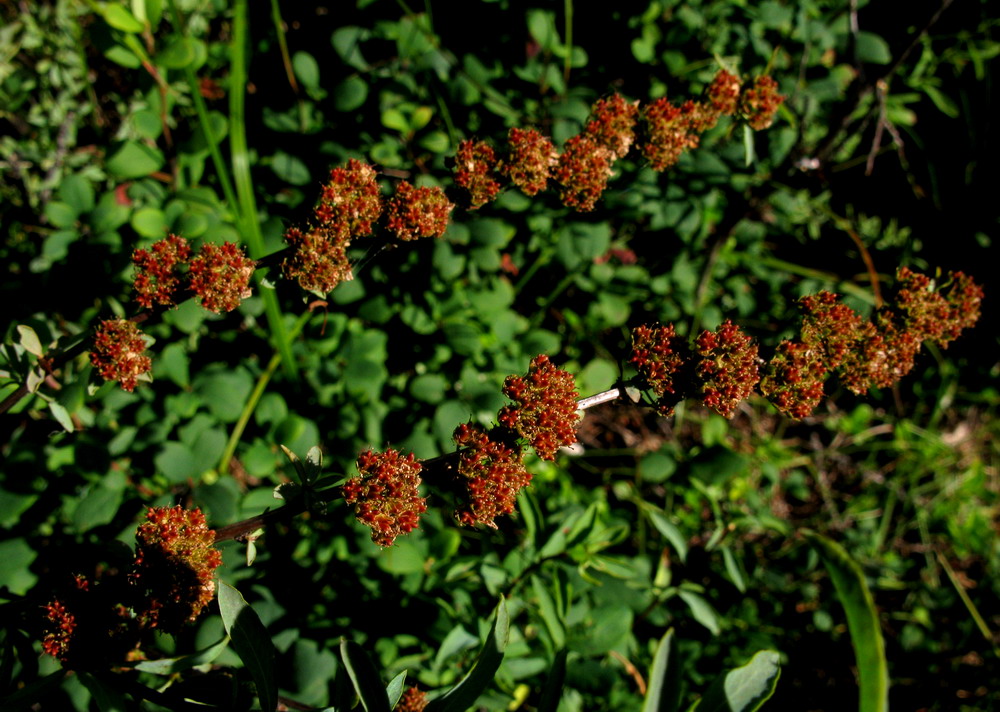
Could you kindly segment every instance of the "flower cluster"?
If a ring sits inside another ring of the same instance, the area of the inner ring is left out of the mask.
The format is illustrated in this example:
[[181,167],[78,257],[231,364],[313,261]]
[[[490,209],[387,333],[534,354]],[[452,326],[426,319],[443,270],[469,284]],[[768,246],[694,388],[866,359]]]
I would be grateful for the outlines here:
[[450,214],[455,206],[447,198],[443,190],[438,187],[422,187],[416,188],[406,181],[401,181],[387,207],[386,227],[398,240],[407,241],[430,237],[441,237],[447,228]]
[[498,414],[498,422],[528,441],[541,459],[554,460],[557,449],[576,443],[576,427],[579,417],[576,401],[578,395],[572,374],[554,366],[545,354],[533,358],[526,376],[508,376],[504,382],[503,393],[517,404],[503,407]]
[[741,401],[749,396],[760,379],[758,364],[758,349],[751,339],[729,320],[725,320],[715,332],[705,331],[695,340],[695,353],[702,358],[695,363],[695,373],[701,398],[706,405],[725,417],[730,418]]
[[979,319],[983,290],[963,273],[949,273],[946,289],[936,292],[934,282],[925,275],[913,272],[904,266],[897,274],[897,291],[894,303],[895,308],[905,329],[913,333],[920,341],[932,341],[945,348],[952,341],[958,337],[962,330],[971,326]]
[[825,291],[803,297],[798,301],[803,313],[803,321],[801,329],[801,341],[818,351],[818,355],[827,370],[837,369],[852,351],[861,335],[862,318],[848,306],[840,302],[838,295]]
[[556,165],[559,156],[551,140],[534,129],[510,128],[508,135],[508,147],[507,156],[501,166],[501,170],[513,184],[517,186],[528,196],[533,196],[546,188],[551,168]]
[[530,483],[531,475],[523,466],[521,448],[516,443],[507,442],[502,433],[495,430],[488,433],[481,428],[471,424],[462,424],[456,428],[453,438],[456,445],[460,450],[457,470],[466,490],[466,504],[455,511],[456,520],[463,525],[483,524],[496,529],[495,518],[514,511],[517,493]]
[[780,411],[793,418],[800,419],[811,414],[822,398],[828,371],[820,350],[802,341],[793,341],[785,340],[780,343],[774,356],[768,364],[765,374],[760,383],[760,390]]
[[329,292],[341,282],[352,279],[351,267],[346,254],[347,240],[340,237],[336,232],[324,227],[301,229],[293,227],[285,231],[284,240],[292,249],[282,264],[282,271],[285,277],[296,280],[302,289],[325,294]]
[[217,313],[228,312],[237,308],[243,300],[251,295],[249,282],[255,268],[255,262],[247,257],[243,249],[234,243],[226,242],[221,245],[206,242],[202,247],[198,256],[191,260],[189,270],[190,288],[199,298],[203,307]]
[[712,110],[715,114],[731,116],[736,112],[739,104],[741,85],[739,77],[725,70],[720,70],[714,78],[705,93]]
[[214,595],[214,571],[222,562],[221,553],[214,547],[215,533],[207,527],[205,517],[199,509],[189,510],[178,507],[149,508],[146,521],[137,530],[136,558],[129,579],[136,591],[140,602],[135,608],[137,618],[145,628],[156,628],[166,632],[178,632],[184,623],[195,620]]
[[428,704],[427,694],[414,686],[407,689],[400,698],[393,712],[423,712]]
[[554,179],[560,186],[560,198],[564,205],[583,211],[592,211],[604,191],[611,176],[615,153],[590,135],[584,133],[573,137],[568,140],[554,170]]
[[611,151],[615,159],[625,158],[635,139],[635,129],[638,113],[637,102],[628,102],[619,94],[615,93],[609,97],[597,101],[593,106],[591,112],[592,119],[586,125],[585,134],[591,137],[601,146]]
[[379,546],[391,546],[398,535],[410,532],[418,526],[419,516],[426,511],[426,500],[417,493],[421,481],[420,474],[422,467],[412,453],[404,457],[398,450],[390,449],[383,453],[368,450],[362,453],[357,460],[357,466],[360,476],[352,479],[343,485],[342,492],[348,504],[354,505],[357,519],[372,529],[371,540]]
[[123,662],[139,641],[139,630],[135,620],[121,600],[124,590],[116,586],[116,582],[92,581],[81,575],[74,577],[55,599],[45,605],[42,623],[42,650],[70,669],[100,669]]
[[455,183],[469,193],[469,209],[476,209],[495,199],[500,188],[496,173],[498,160],[494,149],[487,142],[466,140],[459,143],[455,161]]
[[181,276],[180,267],[186,265],[191,255],[191,248],[183,237],[172,235],[168,237],[153,244],[150,250],[138,249],[133,252],[132,259],[135,269],[133,287],[136,293],[135,299],[143,308],[151,308],[156,304],[164,306],[176,306],[176,296],[181,284]]
[[752,87],[745,89],[740,98],[740,111],[751,128],[755,130],[761,130],[769,128],[772,124],[777,110],[784,101],[785,97],[777,92],[778,86],[776,81],[768,76],[760,76],[755,78]]
[[679,107],[663,97],[646,106],[643,112],[643,118],[647,140],[641,147],[642,153],[653,170],[662,171],[675,165],[684,151],[697,147],[699,140],[698,133],[694,131],[693,120],[698,114],[698,106],[693,102],[687,102]]
[[671,415],[676,404],[683,398],[683,386],[679,382],[688,360],[686,345],[676,334],[673,324],[664,325],[642,325],[632,330],[632,350],[630,360],[636,367],[638,372],[657,397],[657,410],[664,415]]
[[142,333],[132,321],[120,319],[102,321],[96,331],[90,357],[91,362],[105,380],[118,381],[123,389],[131,392],[135,387],[139,378],[151,370],[151,359],[145,355],[146,343]]
[[332,168],[329,181],[324,185],[322,195],[314,210],[314,217],[317,225],[328,229],[333,235],[352,238],[371,235],[375,224],[382,212],[382,198],[374,167],[354,159],[349,159],[345,167]]

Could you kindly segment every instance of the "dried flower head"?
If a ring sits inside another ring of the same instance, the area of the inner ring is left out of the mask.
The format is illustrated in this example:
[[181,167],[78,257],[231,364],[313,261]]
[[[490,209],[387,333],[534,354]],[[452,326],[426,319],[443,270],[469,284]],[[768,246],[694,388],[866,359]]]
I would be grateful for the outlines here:
[[398,450],[389,449],[382,454],[369,450],[360,454],[356,465],[361,476],[352,479],[343,485],[342,492],[348,504],[354,505],[357,519],[372,530],[371,538],[374,543],[383,547],[392,545],[396,537],[403,533],[408,533],[418,526],[419,518],[426,510],[425,498],[419,496],[418,489],[421,482],[420,474],[422,467],[412,453],[404,456]]
[[713,332],[705,331],[696,339],[695,348],[697,355],[703,357],[694,365],[695,376],[702,400],[706,405],[725,417],[732,417],[738,404],[750,395],[760,379],[758,364],[758,347],[737,326],[727,319]]
[[506,158],[501,166],[502,172],[527,195],[532,196],[545,189],[552,169],[558,161],[559,156],[551,140],[533,129],[511,128],[508,135],[508,150]]
[[456,184],[468,192],[470,209],[476,209],[496,198],[500,188],[496,172],[498,161],[496,154],[492,146],[483,141],[466,140],[459,143],[456,155],[454,173]]
[[248,258],[243,249],[234,243],[228,242],[221,245],[206,243],[202,246],[198,256],[190,261],[190,289],[199,297],[203,307],[217,313],[232,311],[238,307],[243,300],[251,295],[249,282],[255,268],[255,262]]
[[56,598],[43,607],[42,652],[57,658],[66,668],[98,670],[123,663],[139,641],[139,631],[135,620],[122,600],[126,592],[124,586],[118,585],[119,581],[91,581],[83,576],[75,576]]
[[698,113],[698,107],[690,101],[680,108],[664,97],[647,105],[643,111],[643,119],[647,141],[641,146],[641,150],[653,170],[662,171],[676,164],[683,152],[697,146],[699,141],[698,135],[692,131],[692,117]]
[[316,227],[303,230],[296,228],[289,228],[284,235],[285,242],[291,247],[291,251],[281,264],[284,277],[297,280],[302,289],[325,294],[334,289],[340,282],[352,279],[351,267],[347,257],[346,250],[348,243],[346,231],[337,232],[327,227]]
[[131,392],[135,387],[139,377],[151,370],[151,359],[145,355],[146,343],[142,333],[133,322],[123,319],[101,321],[96,331],[93,347],[90,353],[91,362],[105,380],[118,381],[123,389]]
[[823,396],[824,386],[828,371],[820,350],[807,343],[786,340],[780,343],[774,356],[769,363],[764,376],[760,383],[760,390],[781,412],[793,418],[800,419],[811,414]]
[[638,113],[637,102],[628,102],[619,94],[615,93],[609,97],[600,99],[591,108],[591,119],[586,126],[585,133],[593,138],[600,145],[610,150],[613,155],[613,160],[623,158],[628,152],[635,138],[635,129]]
[[136,535],[137,544],[135,561],[129,579],[136,593],[135,615],[145,628],[155,628],[167,632],[178,632],[185,623],[194,621],[215,595],[214,573],[222,561],[221,553],[214,547],[215,532],[207,527],[205,517],[199,509],[189,510],[177,506],[148,509],[145,523],[139,526]]
[[591,211],[602,194],[612,173],[614,153],[587,134],[580,134],[569,139],[566,143],[554,171],[553,177],[560,186],[560,198],[564,205],[582,212]]
[[407,689],[400,698],[393,712],[423,712],[427,705],[428,701],[426,693],[414,686]]
[[657,409],[662,415],[670,415],[676,405],[684,396],[679,381],[689,358],[687,346],[677,335],[673,324],[665,325],[641,325],[632,330],[632,350],[630,360],[636,367],[638,372],[658,398]]
[[523,467],[521,447],[515,442],[510,442],[495,430],[488,433],[478,426],[470,424],[461,424],[454,432],[454,441],[459,450],[457,471],[465,486],[467,501],[455,513],[457,520],[464,525],[482,524],[496,529],[495,517],[514,512],[517,493],[530,483],[531,475]]
[[315,221],[320,227],[328,227],[336,233],[346,232],[345,239],[371,235],[375,224],[381,214],[383,206],[381,192],[376,179],[377,173],[373,167],[355,159],[349,159],[345,167],[338,167],[331,170],[329,181],[324,185],[322,195],[314,211]]
[[730,116],[736,112],[739,103],[741,84],[740,78],[723,69],[718,71],[706,91],[706,96],[713,110],[718,114]]
[[406,241],[430,237],[441,237],[447,228],[450,214],[454,206],[447,198],[443,190],[438,187],[425,187],[415,188],[406,181],[401,181],[398,185],[395,193],[389,202],[386,213],[386,228],[399,240]]
[[525,376],[510,375],[504,380],[503,393],[517,404],[503,407],[498,414],[499,422],[529,442],[541,459],[554,460],[558,448],[576,443],[576,428],[579,417],[576,401],[578,395],[572,374],[554,366],[546,355],[538,355],[531,361],[528,372]]
[[901,328],[889,310],[879,310],[872,322],[865,322],[860,329],[860,336],[839,367],[838,374],[841,381],[852,392],[863,396],[870,388],[886,388],[896,383],[913,368],[915,357],[919,351],[921,342],[913,333]]
[[145,308],[151,308],[155,304],[170,306],[176,306],[176,295],[181,283],[181,275],[180,268],[186,264],[191,254],[191,250],[186,240],[182,236],[170,235],[153,244],[150,250],[138,249],[133,252],[132,259],[135,269],[133,288],[136,293],[135,301]]
[[744,89],[740,101],[740,111],[752,129],[757,130],[767,129],[772,125],[776,112],[785,99],[783,95],[779,94],[777,82],[769,76],[760,76],[755,78],[752,86]]
[[899,315],[903,328],[910,332],[920,341],[930,340],[944,347],[959,336],[962,330],[972,325],[978,320],[982,295],[982,289],[962,273],[949,273],[947,291],[940,290],[928,276],[914,272],[905,266],[898,270],[896,293],[892,306]]

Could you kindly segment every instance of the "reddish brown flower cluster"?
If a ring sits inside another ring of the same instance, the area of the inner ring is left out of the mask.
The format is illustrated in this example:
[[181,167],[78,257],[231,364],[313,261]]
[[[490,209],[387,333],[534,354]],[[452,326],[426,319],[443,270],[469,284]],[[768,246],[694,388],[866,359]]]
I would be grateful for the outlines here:
[[421,482],[420,474],[422,467],[412,453],[404,457],[398,450],[390,449],[383,453],[365,451],[358,457],[357,466],[360,476],[352,479],[343,485],[342,492],[348,504],[354,505],[357,519],[372,529],[371,540],[379,546],[391,546],[398,535],[410,532],[418,526],[419,516],[426,511],[426,500],[418,495],[418,488]]
[[189,510],[178,507],[149,508],[146,522],[139,526],[136,536],[137,545],[135,562],[129,579],[137,592],[140,603],[135,607],[136,617],[145,628],[156,628],[166,632],[178,632],[186,622],[194,621],[214,596],[214,571],[222,562],[221,552],[214,548],[215,532],[208,528],[203,514],[199,509]]
[[409,688],[405,691],[394,709],[394,712],[423,712],[428,703],[427,697],[426,693],[414,686]]
[[638,113],[637,102],[628,102],[620,95],[616,93],[607,98],[598,100],[593,106],[591,112],[592,118],[585,127],[585,134],[591,137],[601,146],[611,151],[615,159],[625,158],[635,139],[635,129]]
[[554,170],[554,179],[560,186],[560,198],[564,205],[583,211],[591,211],[604,191],[613,172],[612,167],[615,154],[588,134],[584,133],[573,137],[568,140]]
[[725,417],[730,418],[741,401],[749,396],[760,379],[758,364],[758,347],[736,325],[726,319],[715,332],[704,331],[695,341],[695,353],[703,358],[695,363],[695,373],[701,398],[706,405]]
[[151,370],[151,359],[145,355],[146,343],[141,332],[133,322],[123,319],[101,321],[96,331],[90,357],[91,362],[105,380],[118,381],[123,389],[131,392],[135,387],[139,378]]
[[143,308],[152,308],[154,304],[169,306],[175,306],[177,293],[181,285],[182,274],[180,268],[186,265],[191,255],[191,248],[183,237],[172,235],[153,244],[150,250],[138,249],[133,252],[132,260],[136,270],[133,285],[136,294],[135,299]]
[[545,354],[533,358],[526,376],[508,376],[504,382],[503,393],[517,404],[503,407],[498,414],[499,422],[529,442],[541,459],[554,460],[558,448],[576,443],[576,426],[579,418],[576,401],[578,395],[572,374],[554,366]]
[[662,171],[675,165],[685,151],[697,147],[700,139],[692,124],[700,119],[699,107],[693,102],[685,102],[680,108],[663,97],[646,106],[643,112],[643,117],[647,141],[640,149],[654,171]]
[[54,657],[69,669],[100,669],[123,662],[139,641],[139,630],[128,609],[120,599],[125,592],[114,584],[106,585],[104,581],[91,581],[82,575],[74,577],[59,595],[45,606],[42,624],[42,652]]
[[203,307],[217,313],[228,312],[237,308],[243,300],[251,295],[249,282],[255,268],[255,262],[247,257],[243,249],[234,243],[226,242],[221,245],[206,242],[202,247],[198,256],[191,260],[189,270],[190,288],[199,298]]
[[927,276],[912,272],[908,267],[902,267],[897,274],[897,289],[894,305],[904,329],[911,332],[921,341],[932,341],[946,348],[949,343],[958,337],[962,330],[971,326],[978,320],[980,313],[980,303],[983,296],[983,290],[963,273],[950,273],[944,291],[936,291],[932,280]]
[[288,278],[296,280],[302,289],[323,294],[328,293],[341,282],[353,278],[351,268],[346,252],[348,241],[338,238],[336,233],[326,228],[314,228],[303,230],[294,227],[287,230],[284,237],[291,250],[282,265],[283,274]]
[[706,97],[714,114],[731,116],[736,112],[739,102],[741,86],[740,78],[724,70],[720,70],[706,90]]
[[558,162],[558,154],[551,140],[534,129],[510,128],[508,135],[508,149],[507,156],[501,166],[501,170],[513,184],[517,186],[528,196],[532,196],[546,188],[551,169]]
[[398,240],[405,241],[431,237],[441,237],[447,228],[450,214],[455,206],[447,198],[443,190],[437,187],[423,187],[415,188],[406,181],[401,181],[387,207],[386,227]]
[[638,372],[657,396],[657,410],[664,415],[670,415],[676,405],[683,397],[683,389],[679,381],[688,359],[686,344],[677,336],[673,323],[666,326],[658,325],[642,325],[632,330],[632,351],[630,360],[636,367]]
[[801,341],[785,341],[780,342],[760,384],[760,390],[780,411],[793,418],[800,419],[811,414],[822,398],[824,391],[824,384],[828,371],[819,349]]
[[371,235],[375,224],[382,212],[382,198],[374,167],[354,159],[349,159],[345,167],[332,168],[329,181],[324,186],[322,195],[314,211],[315,220],[317,225],[327,229],[335,236],[352,238]]
[[755,78],[752,87],[745,89],[740,98],[740,110],[749,125],[755,130],[761,130],[769,128],[772,124],[777,110],[784,101],[785,97],[777,92],[778,86],[776,81],[768,76],[760,76]]
[[495,518],[514,511],[517,493],[530,483],[531,475],[523,467],[521,447],[516,443],[506,442],[502,434],[495,431],[488,433],[476,425],[462,423],[454,432],[454,441],[460,450],[457,470],[465,485],[467,500],[465,505],[456,510],[455,515],[459,523],[466,525],[483,524],[496,529]]
[[494,149],[485,141],[460,141],[456,154],[454,175],[456,184],[469,193],[469,207],[474,210],[495,199],[500,188],[496,172],[498,161]]
[[374,167],[351,158],[345,166],[331,169],[330,177],[314,210],[314,224],[301,227],[291,227],[285,232],[284,239],[291,249],[282,263],[282,271],[285,277],[296,280],[303,289],[323,294],[329,293],[339,282],[353,278],[347,255],[347,250],[353,238],[371,235],[383,209],[382,198]]

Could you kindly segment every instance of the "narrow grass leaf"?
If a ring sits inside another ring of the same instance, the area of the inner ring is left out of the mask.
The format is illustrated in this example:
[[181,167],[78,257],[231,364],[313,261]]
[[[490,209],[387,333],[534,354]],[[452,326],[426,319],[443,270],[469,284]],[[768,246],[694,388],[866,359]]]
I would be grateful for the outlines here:
[[256,686],[261,709],[267,712],[271,712],[277,708],[278,694],[275,675],[274,654],[273,643],[259,617],[247,603],[239,591],[220,581],[218,599],[220,612],[226,631],[231,639],[233,648],[249,672]]
[[340,648],[341,657],[353,685],[366,712],[390,712],[389,699],[378,672],[365,651],[359,644],[345,639],[341,641]]
[[647,691],[643,703],[642,712],[675,712],[679,707],[681,691],[680,666],[673,638],[673,629],[669,629],[659,642],[649,674]]

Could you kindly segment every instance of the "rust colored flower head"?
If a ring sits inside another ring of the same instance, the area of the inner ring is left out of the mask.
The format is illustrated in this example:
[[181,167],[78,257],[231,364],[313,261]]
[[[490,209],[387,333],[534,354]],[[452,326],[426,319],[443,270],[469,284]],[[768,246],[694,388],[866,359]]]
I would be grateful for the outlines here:
[[871,388],[886,388],[896,383],[913,368],[915,356],[919,351],[921,343],[913,333],[899,327],[890,311],[882,310],[875,315],[874,321],[865,322],[860,329],[860,336],[846,356],[838,369],[838,376],[846,388],[859,395],[863,395]]
[[695,364],[695,378],[704,404],[727,418],[732,417],[738,404],[750,395],[760,379],[758,363],[758,347],[737,326],[727,319],[713,332],[705,331],[696,339],[695,351],[702,359]]
[[428,703],[427,697],[426,693],[414,686],[407,689],[400,698],[393,712],[423,712]]
[[947,290],[939,290],[929,277],[903,267],[898,270],[896,293],[892,306],[899,315],[903,328],[910,332],[919,341],[933,341],[944,347],[959,336],[962,330],[974,324],[979,316],[982,289],[962,273],[949,273]]
[[499,162],[492,146],[483,141],[466,140],[459,143],[457,150],[454,169],[455,183],[469,193],[469,209],[476,209],[495,199],[500,189],[496,171]]
[[552,169],[558,161],[559,156],[551,140],[533,129],[511,128],[508,135],[508,149],[507,156],[501,167],[502,172],[527,195],[532,196],[545,189]]
[[142,333],[133,322],[123,319],[103,320],[96,330],[93,347],[90,353],[91,362],[105,380],[118,381],[123,389],[130,392],[134,389],[139,378],[151,370],[151,359],[145,355],[146,343]]
[[184,624],[195,620],[215,595],[214,573],[222,561],[221,553],[214,547],[215,532],[207,527],[205,517],[199,509],[189,510],[178,507],[149,508],[145,523],[138,526],[136,556],[129,579],[134,591],[136,617],[146,629],[154,628],[170,633],[179,631]]
[[636,102],[628,102],[619,94],[615,93],[609,97],[598,100],[592,107],[591,118],[585,129],[585,133],[594,139],[600,145],[610,150],[613,155],[613,160],[623,158],[628,152],[635,138],[635,126],[637,122],[638,110]]
[[673,324],[663,325],[641,325],[632,330],[632,350],[630,360],[636,367],[639,374],[653,391],[657,397],[657,410],[664,415],[670,415],[676,405],[684,397],[680,381],[686,365],[689,361],[688,350],[685,344],[677,335]]
[[184,237],[173,235],[169,236],[153,244],[150,250],[138,249],[133,252],[132,261],[135,267],[133,286],[136,302],[147,309],[156,304],[164,306],[176,306],[176,295],[181,283],[181,275],[180,268],[186,265],[192,251]]
[[569,139],[566,143],[554,171],[553,177],[560,186],[560,198],[564,205],[582,212],[592,211],[602,194],[612,173],[612,165],[614,158],[613,152],[586,134],[580,134]]
[[559,369],[552,364],[546,355],[538,355],[531,362],[526,376],[508,376],[504,382],[503,393],[517,404],[503,407],[498,414],[498,419],[501,424],[529,442],[541,459],[554,460],[558,448],[576,443],[576,428],[579,417],[576,401],[578,394],[573,377],[569,372]]
[[71,669],[98,670],[122,664],[139,642],[139,632],[135,620],[121,600],[127,592],[115,581],[91,581],[83,576],[75,576],[58,596],[43,607],[42,636],[42,651],[56,658],[66,667]]
[[688,102],[682,107],[678,107],[664,97],[647,105],[643,111],[643,119],[647,141],[640,148],[654,171],[662,171],[676,164],[683,152],[697,146],[699,141],[697,133],[692,132],[691,120],[698,107],[692,102]]
[[740,111],[752,129],[757,130],[767,129],[772,125],[776,112],[785,99],[783,95],[779,94],[777,82],[769,76],[758,76],[754,81],[752,86],[744,89],[740,99]]
[[202,246],[198,256],[190,261],[190,288],[199,298],[203,307],[216,313],[228,312],[237,308],[243,300],[251,295],[249,282],[255,268],[255,262],[246,256],[243,249],[234,243],[228,242],[221,245],[206,243]]
[[730,116],[736,112],[739,103],[741,84],[740,78],[723,69],[718,72],[706,90],[706,96],[713,111],[718,114]]
[[381,215],[383,207],[381,192],[376,178],[377,174],[373,167],[355,159],[349,159],[344,167],[338,167],[331,170],[329,181],[324,185],[322,195],[315,209],[314,214],[317,225],[328,228],[337,234],[345,232],[349,238],[367,236],[372,234],[375,223]]
[[760,390],[782,413],[796,419],[801,419],[811,414],[819,403],[823,395],[825,381],[828,373],[821,351],[808,343],[787,340],[780,343],[774,356],[769,363],[764,376],[760,383]]
[[495,519],[499,516],[512,513],[515,508],[517,492],[530,483],[531,475],[523,467],[521,447],[515,442],[510,442],[495,430],[488,433],[478,426],[470,424],[462,424],[454,431],[454,441],[459,449],[458,473],[465,487],[467,499],[466,503],[455,511],[458,523],[471,526],[479,523],[496,529]]
[[803,313],[803,322],[801,330],[801,341],[816,351],[828,371],[838,368],[862,336],[862,318],[849,307],[841,302],[838,295],[825,291],[803,297],[798,301]]
[[413,454],[403,456],[398,450],[389,449],[382,454],[369,450],[360,454],[356,465],[361,476],[352,479],[343,485],[342,492],[347,503],[354,506],[357,519],[372,530],[371,538],[374,543],[384,547],[392,545],[396,537],[403,533],[408,533],[417,527],[420,515],[426,511],[425,498],[419,496],[418,489],[421,482],[420,474],[422,467]]
[[291,248],[289,255],[283,260],[282,269],[285,278],[296,279],[301,288],[305,290],[325,294],[333,290],[340,282],[352,279],[353,276],[346,252],[348,241],[346,231],[336,232],[326,226],[302,230],[295,228],[288,229],[284,235],[285,241]]
[[430,237],[441,237],[447,228],[450,214],[454,206],[447,198],[443,190],[437,187],[425,187],[415,188],[406,181],[401,181],[397,187],[394,195],[389,202],[386,214],[386,227],[398,240],[407,241]]

